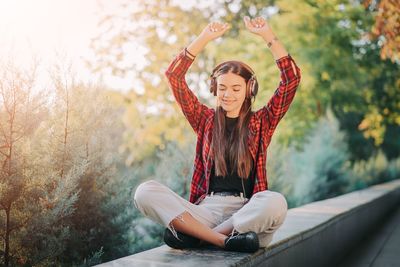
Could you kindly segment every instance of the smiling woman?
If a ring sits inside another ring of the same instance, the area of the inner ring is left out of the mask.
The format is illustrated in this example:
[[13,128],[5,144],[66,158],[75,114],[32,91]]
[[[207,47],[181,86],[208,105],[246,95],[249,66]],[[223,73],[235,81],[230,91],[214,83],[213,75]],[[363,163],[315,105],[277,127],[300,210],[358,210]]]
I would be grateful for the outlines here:
[[201,103],[188,86],[184,78],[196,56],[209,42],[223,35],[231,27],[226,23],[213,22],[208,24],[196,39],[173,59],[165,72],[169,86],[180,108],[197,136],[196,152],[189,201],[185,200],[167,187],[153,180],[140,184],[136,190],[134,198],[135,205],[144,215],[165,226],[164,239],[167,245],[176,248],[200,247],[206,242],[227,250],[247,252],[254,252],[261,247],[266,247],[272,240],[272,235],[282,224],[286,215],[287,203],[283,195],[268,189],[266,169],[266,150],[278,123],[287,111],[293,99],[300,81],[300,71],[293,59],[274,35],[263,17],[252,19],[244,18],[246,28],[253,33],[262,36],[275,59],[281,74],[281,80],[274,94],[264,107],[254,112],[250,108],[258,90],[258,84],[254,71],[246,64],[240,61],[231,60],[220,63],[213,70],[210,76],[210,92],[217,97],[217,108],[211,108]]

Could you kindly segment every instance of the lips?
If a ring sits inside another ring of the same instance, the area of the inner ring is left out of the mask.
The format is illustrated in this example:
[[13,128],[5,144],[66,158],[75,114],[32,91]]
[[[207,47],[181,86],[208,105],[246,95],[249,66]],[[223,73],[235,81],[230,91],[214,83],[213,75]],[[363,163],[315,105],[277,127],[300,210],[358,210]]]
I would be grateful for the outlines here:
[[234,102],[235,101],[223,101],[223,103],[228,105]]

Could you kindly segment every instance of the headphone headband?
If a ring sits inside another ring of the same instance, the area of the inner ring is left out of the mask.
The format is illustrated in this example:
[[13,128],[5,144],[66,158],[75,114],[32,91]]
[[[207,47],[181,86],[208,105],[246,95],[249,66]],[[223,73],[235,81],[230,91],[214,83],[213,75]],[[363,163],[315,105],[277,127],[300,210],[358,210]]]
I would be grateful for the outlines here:
[[250,66],[243,62],[235,60],[228,60],[230,61],[226,61],[222,62],[216,66],[213,70],[211,75],[210,76],[210,77],[214,77],[214,75],[222,66],[227,64],[230,63],[237,63],[243,66],[252,74],[251,78],[253,78],[255,77],[255,73]]

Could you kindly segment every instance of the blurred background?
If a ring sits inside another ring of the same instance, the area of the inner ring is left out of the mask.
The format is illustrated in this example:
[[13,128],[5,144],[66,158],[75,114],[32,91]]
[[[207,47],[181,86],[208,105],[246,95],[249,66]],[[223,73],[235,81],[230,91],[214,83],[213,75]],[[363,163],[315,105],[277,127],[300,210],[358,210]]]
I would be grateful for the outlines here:
[[217,62],[230,59],[243,60],[256,71],[260,87],[253,110],[257,110],[267,103],[280,82],[279,70],[264,41],[244,29],[243,16],[264,16],[302,71],[302,80],[294,101],[278,128],[269,147],[267,168],[269,189],[284,194],[291,208],[313,201],[329,198],[400,177],[400,4],[390,0],[372,1],[307,0],[253,1],[238,0],[200,1],[136,0],[100,1],[0,0],[0,208],[1,232],[0,263],[6,266],[89,266],[129,255],[161,245],[164,228],[143,216],[133,205],[132,197],[137,184],[150,179],[157,179],[188,200],[194,158],[196,137],[175,101],[163,74],[171,60],[200,33],[209,22],[217,20],[229,22],[233,27],[228,33],[208,45],[193,63],[187,76],[188,84],[202,102],[213,108],[215,102],[208,89],[208,77]]

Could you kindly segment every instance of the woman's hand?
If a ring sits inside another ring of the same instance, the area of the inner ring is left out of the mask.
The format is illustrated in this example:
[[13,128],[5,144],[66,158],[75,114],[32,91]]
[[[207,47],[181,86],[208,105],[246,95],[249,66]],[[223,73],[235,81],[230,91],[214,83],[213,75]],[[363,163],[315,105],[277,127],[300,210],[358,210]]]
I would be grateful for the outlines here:
[[255,19],[251,19],[247,16],[244,17],[244,22],[247,29],[251,32],[257,35],[264,37],[273,33],[269,25],[266,20],[262,17],[256,17]]
[[231,28],[231,26],[227,23],[215,22],[211,22],[204,28],[200,35],[204,38],[209,41],[211,41],[223,35],[227,30]]
[[192,41],[192,42],[187,48],[188,52],[194,56],[196,56],[207,44],[209,42],[223,35],[230,27],[229,23],[211,22],[206,26],[196,39]]

